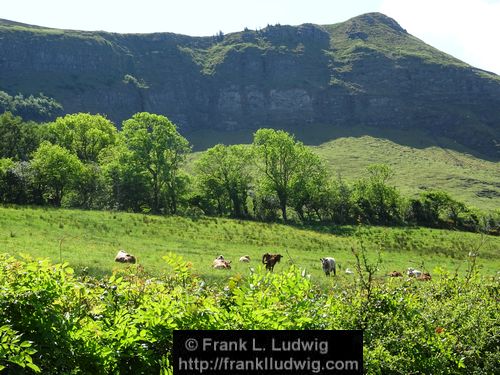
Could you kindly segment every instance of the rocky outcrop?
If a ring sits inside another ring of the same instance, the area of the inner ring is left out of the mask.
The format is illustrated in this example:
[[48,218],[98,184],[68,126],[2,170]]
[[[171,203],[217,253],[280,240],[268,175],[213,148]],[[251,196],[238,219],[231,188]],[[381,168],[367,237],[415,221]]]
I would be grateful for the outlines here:
[[284,127],[313,124],[352,126],[357,125],[403,129],[418,129],[437,137],[446,137],[492,158],[499,158],[497,145],[500,141],[500,77],[474,68],[429,46],[410,35],[395,21],[381,14],[371,13],[334,25],[269,26],[262,30],[199,38],[166,33],[137,35],[55,30],[0,21],[0,90],[13,94],[20,92],[27,94],[43,92],[63,105],[65,112],[87,112],[107,114],[118,125],[137,111],[148,111],[167,115],[185,134],[198,129],[245,130],[251,131],[262,126]]

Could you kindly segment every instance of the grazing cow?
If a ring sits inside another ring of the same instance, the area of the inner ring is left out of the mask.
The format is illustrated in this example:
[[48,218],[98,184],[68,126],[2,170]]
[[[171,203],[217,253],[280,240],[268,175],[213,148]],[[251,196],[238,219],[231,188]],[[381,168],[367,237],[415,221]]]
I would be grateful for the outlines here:
[[390,277],[401,277],[403,276],[401,272],[395,271],[393,271],[387,275]]
[[246,263],[250,262],[250,257],[247,255],[240,257],[239,261],[241,262],[245,262]]
[[326,277],[327,275],[328,277],[333,270],[333,274],[336,275],[336,263],[334,258],[330,257],[324,257],[326,258],[321,258],[320,260],[322,264],[322,268],[325,273]]
[[119,251],[116,256],[115,259],[116,262],[125,263],[130,263],[135,264],[136,262],[136,257],[130,254],[129,254],[122,250],[119,250]]
[[263,255],[262,259],[262,263],[266,265],[266,269],[270,271],[273,271],[274,267],[277,262],[279,262],[282,257],[282,255],[278,254],[271,254],[267,253]]
[[231,269],[230,263],[232,262],[230,261],[223,260],[219,259],[216,259],[213,264],[213,268],[216,269]]
[[415,277],[417,278],[421,276],[422,274],[422,272],[418,270],[416,270],[412,268],[408,268],[407,271],[407,275],[410,277]]

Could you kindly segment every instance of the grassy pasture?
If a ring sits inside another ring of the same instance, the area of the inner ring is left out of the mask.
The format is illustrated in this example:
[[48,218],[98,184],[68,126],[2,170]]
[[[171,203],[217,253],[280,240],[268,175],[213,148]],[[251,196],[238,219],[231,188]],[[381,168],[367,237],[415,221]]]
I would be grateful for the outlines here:
[[[161,258],[171,252],[180,255],[192,263],[194,272],[210,282],[225,281],[231,276],[248,275],[250,266],[259,272],[263,272],[260,260],[264,252],[281,253],[285,258],[274,268],[278,273],[292,263],[307,271],[315,282],[322,284],[329,283],[321,270],[319,259],[325,256],[334,256],[342,268],[336,280],[340,282],[347,281],[350,276],[342,272],[347,268],[354,269],[355,263],[351,248],[360,249],[363,245],[374,260],[377,248],[381,250],[383,260],[379,275],[383,275],[393,270],[402,271],[411,266],[429,271],[437,277],[440,268],[448,271],[465,273],[467,266],[467,254],[484,242],[479,251],[478,266],[483,274],[494,275],[500,268],[500,238],[469,233],[418,228],[352,227],[299,227],[215,218],[160,217],[126,213],[40,208],[0,207],[0,253],[8,253],[12,255],[27,254],[37,257],[49,258],[53,262],[67,262],[80,273],[86,267],[89,273],[97,276],[109,274],[115,269],[127,266],[114,263],[114,256],[120,248],[137,256],[145,271],[154,275],[168,270],[168,264]],[[212,260],[220,253],[232,261],[232,270],[214,270],[211,266]],[[237,262],[241,255],[249,255],[252,260],[249,264]]]

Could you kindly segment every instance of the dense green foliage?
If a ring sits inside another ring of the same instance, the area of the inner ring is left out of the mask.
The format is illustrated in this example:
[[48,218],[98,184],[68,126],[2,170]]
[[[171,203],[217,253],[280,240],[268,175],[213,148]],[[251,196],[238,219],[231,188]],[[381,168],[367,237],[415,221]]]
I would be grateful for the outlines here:
[[208,150],[196,163],[196,172],[198,176],[199,193],[192,198],[191,202],[201,208],[204,213],[209,214],[216,214],[220,216],[228,215],[241,218],[249,215],[246,203],[253,178],[252,158],[254,157],[254,153],[252,149],[240,145],[226,146],[219,144]]
[[341,289],[320,290],[311,282],[307,273],[293,266],[282,273],[274,274],[259,268],[245,276],[232,278],[222,288],[208,285],[191,271],[191,264],[172,254],[164,258],[172,271],[156,278],[145,277],[140,266],[130,267],[108,278],[97,280],[88,276],[76,277],[69,266],[26,258],[19,260],[5,256],[0,257],[0,331],[3,345],[0,354],[0,366],[13,370],[23,367],[46,374],[78,373],[106,374],[115,373],[170,373],[173,329],[364,329],[364,370],[368,373],[393,373],[492,374],[498,363],[499,315],[495,300],[499,298],[498,280],[478,277],[472,268],[465,279],[444,273],[439,281],[424,283],[414,280],[393,280],[385,283],[367,282],[370,268],[358,263],[357,282]]
[[21,117],[12,115],[12,112],[6,112],[2,115],[0,115],[0,158],[11,158],[15,160],[28,160],[31,154],[38,146],[40,142],[41,134],[43,127],[33,122],[24,122]]
[[[127,120],[123,123],[123,135],[126,146],[130,152],[130,163],[141,174],[146,175],[152,197],[151,208],[153,212],[158,213],[166,209],[170,213],[177,214],[178,200],[180,185],[178,171],[189,150],[188,141],[177,132],[176,126],[165,117],[143,112],[134,115],[131,119]],[[163,195],[164,201],[160,202]]]
[[404,197],[392,183],[393,171],[386,165],[370,165],[357,181],[351,182],[330,175],[324,161],[314,152],[284,130],[260,129],[255,133],[253,145],[247,146],[225,146],[220,144],[208,150],[195,164],[194,173],[189,174],[182,170],[191,146],[167,117],[142,112],[123,122],[123,130],[118,132],[112,123],[100,115],[81,114],[68,115],[46,125],[26,123],[8,113],[0,116],[0,131],[6,138],[0,174],[0,202],[22,204],[31,203],[84,208],[127,210],[168,214],[213,215],[255,219],[265,221],[342,224],[415,225],[461,229],[476,231],[498,232],[498,213],[484,214],[458,201],[445,192],[428,190],[415,198]]
[[62,113],[62,106],[52,98],[50,98],[42,94],[35,96],[31,95],[27,97],[20,94],[12,96],[3,91],[0,91],[0,113],[8,111],[27,120],[40,121],[45,121],[53,119],[56,116]]

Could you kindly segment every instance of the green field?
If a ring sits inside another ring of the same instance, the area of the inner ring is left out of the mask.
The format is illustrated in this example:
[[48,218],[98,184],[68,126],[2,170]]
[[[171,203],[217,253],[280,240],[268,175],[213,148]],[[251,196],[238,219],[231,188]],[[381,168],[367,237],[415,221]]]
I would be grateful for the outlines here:
[[[160,217],[125,213],[39,208],[1,207],[0,212],[0,253],[8,253],[12,255],[27,254],[37,257],[48,258],[53,262],[67,262],[80,273],[85,268],[93,275],[109,275],[114,269],[127,267],[114,262],[114,257],[120,248],[135,255],[147,273],[156,275],[169,270],[162,257],[170,253],[180,254],[186,261],[191,261],[195,273],[206,279],[222,281],[237,274],[248,275],[250,266],[259,271],[261,257],[265,252],[280,253],[285,257],[276,268],[278,272],[287,268],[292,263],[311,274],[314,281],[323,284],[326,279],[321,270],[320,257],[333,256],[342,267],[337,279],[341,281],[353,277],[342,272],[347,268],[354,269],[355,263],[351,248],[359,251],[363,245],[374,260],[377,250],[381,251],[383,262],[377,275],[382,276],[393,270],[403,271],[408,267],[421,268],[437,277],[441,269],[462,274],[467,270],[468,253],[479,248],[478,267],[484,275],[494,275],[500,268],[500,238],[471,233],[418,228],[354,227],[299,227],[215,218]],[[213,259],[220,254],[232,260],[232,270],[214,270],[211,266]],[[241,255],[249,255],[252,260],[249,264],[237,262]]]

